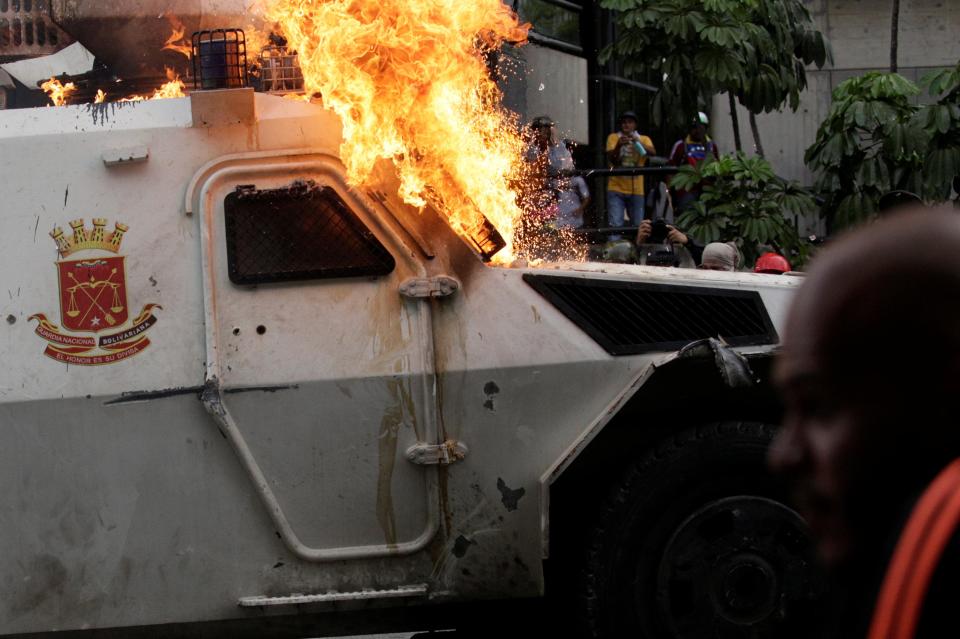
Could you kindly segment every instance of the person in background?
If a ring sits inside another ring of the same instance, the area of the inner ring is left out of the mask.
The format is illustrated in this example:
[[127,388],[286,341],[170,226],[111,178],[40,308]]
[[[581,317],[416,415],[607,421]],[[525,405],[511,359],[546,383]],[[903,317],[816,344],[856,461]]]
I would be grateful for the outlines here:
[[675,220],[675,215],[670,192],[667,182],[663,180],[659,180],[654,187],[647,195],[646,212],[646,216],[652,219],[662,219],[669,224],[673,224]]
[[[556,222],[557,228],[579,228],[583,226],[583,215],[591,200],[591,195],[587,184],[583,177],[577,175],[571,177],[561,186],[565,187],[560,192],[558,198],[558,211]],[[565,138],[564,145],[572,156],[576,144],[571,140]]]
[[[607,159],[611,168],[633,168],[642,167],[647,164],[647,156],[656,154],[656,150],[651,139],[637,131],[638,121],[636,113],[628,111],[621,115],[619,121],[620,131],[609,134],[606,144]],[[644,219],[645,203],[644,175],[631,176],[614,176],[609,178],[607,188],[607,220],[610,227],[624,227],[626,215],[635,227]],[[610,241],[620,240],[620,235],[612,235]]]
[[[640,224],[636,238],[636,246],[642,249],[646,245],[656,244],[654,245],[666,244],[686,248],[694,264],[686,264],[691,267],[701,264],[704,248],[693,238],[674,226],[666,223],[661,219],[654,221],[645,218]],[[677,260],[678,264],[682,260]]]
[[[719,159],[719,151],[716,143],[711,140],[707,133],[709,119],[705,113],[699,112],[692,121],[687,136],[675,143],[670,155],[669,164],[679,167],[688,165],[695,166],[712,156],[715,159]],[[699,186],[691,191],[676,189],[673,196],[674,211],[678,214],[682,212],[700,197],[701,187]]]
[[766,252],[757,259],[754,270],[756,273],[773,274],[782,274],[791,271],[792,267],[785,257],[775,252]]
[[817,256],[788,313],[774,376],[786,403],[782,425],[768,453],[770,465],[792,485],[795,505],[808,522],[837,592],[835,636],[846,639],[931,638],[954,636],[960,577],[960,538],[956,529],[960,492],[960,432],[955,404],[960,394],[960,220],[950,207],[937,211],[915,209],[884,218],[833,243]]
[[557,138],[554,120],[546,115],[535,117],[530,125],[532,137],[524,156],[530,168],[525,206],[525,222],[533,225],[551,222],[557,218],[560,193],[567,189],[569,178],[563,174],[574,169],[572,156],[566,146]]
[[725,271],[732,272],[737,270],[740,264],[740,255],[737,246],[731,242],[725,243],[715,242],[707,245],[703,251],[701,262],[698,268],[708,270]]
[[910,207],[913,205],[923,204],[923,200],[918,195],[908,191],[902,190],[894,190],[883,194],[878,201],[878,214],[885,214],[894,212],[905,207]]

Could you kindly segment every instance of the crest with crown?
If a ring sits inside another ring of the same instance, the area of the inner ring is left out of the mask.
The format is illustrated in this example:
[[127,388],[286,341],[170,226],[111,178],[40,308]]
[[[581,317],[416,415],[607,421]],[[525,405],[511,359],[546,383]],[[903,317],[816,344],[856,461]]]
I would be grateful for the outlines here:
[[73,220],[69,224],[73,232],[71,236],[67,236],[62,228],[57,227],[50,234],[56,243],[61,257],[66,257],[77,252],[87,250],[102,250],[118,254],[124,234],[128,231],[129,227],[117,221],[112,232],[106,232],[107,219],[96,217],[93,221],[93,230],[88,230],[83,219]]

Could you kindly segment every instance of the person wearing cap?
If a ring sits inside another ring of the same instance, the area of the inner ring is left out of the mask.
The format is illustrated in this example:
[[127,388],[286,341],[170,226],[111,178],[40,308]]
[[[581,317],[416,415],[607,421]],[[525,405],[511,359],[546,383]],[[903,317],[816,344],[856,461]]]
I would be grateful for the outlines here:
[[[652,141],[648,136],[641,135],[637,130],[638,120],[636,113],[627,110],[619,119],[620,131],[609,135],[606,144],[607,159],[611,168],[633,168],[645,166],[647,162],[647,156],[655,154],[656,150]],[[607,197],[607,218],[610,227],[621,227],[625,225],[625,217],[629,214],[630,221],[637,227],[644,218],[645,200],[644,176],[640,175],[612,176],[608,179]],[[619,240],[620,236],[611,236],[610,240]]]
[[923,200],[917,194],[903,190],[894,190],[886,193],[881,196],[878,202],[878,213],[882,215],[893,212],[912,205],[923,205]]
[[572,170],[573,166],[572,156],[567,148],[556,135],[555,122],[547,115],[535,117],[529,126],[533,134],[532,142],[528,147],[526,154],[526,160],[531,163],[542,162],[548,177],[554,178],[560,176],[562,171]]
[[731,272],[736,271],[740,264],[740,255],[737,246],[731,242],[726,243],[714,242],[707,245],[703,251],[701,262],[698,268],[706,270],[726,271]]
[[[687,137],[676,142],[670,154],[669,163],[674,166],[680,167],[686,165],[695,166],[706,160],[712,155],[714,159],[719,159],[719,151],[717,146],[707,134],[707,127],[710,121],[705,113],[700,112],[692,119]],[[691,191],[676,189],[673,196],[674,207],[677,213],[681,212],[698,199],[701,188],[697,187]]]
[[789,272],[792,268],[788,261],[781,255],[771,251],[763,254],[758,258],[755,265],[754,272],[766,274],[781,274]]
[[529,203],[525,206],[533,222],[540,223],[556,218],[560,194],[568,188],[569,179],[563,174],[574,169],[572,156],[567,148],[558,138],[555,131],[555,122],[547,114],[534,118],[530,125],[531,141],[525,153],[525,159],[531,168],[529,195]]

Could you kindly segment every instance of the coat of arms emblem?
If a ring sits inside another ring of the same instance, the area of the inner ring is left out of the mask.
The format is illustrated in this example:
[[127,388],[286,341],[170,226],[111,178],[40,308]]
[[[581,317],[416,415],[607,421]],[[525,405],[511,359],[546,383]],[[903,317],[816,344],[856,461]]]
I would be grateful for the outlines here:
[[[151,344],[145,333],[157,320],[152,311],[160,306],[148,303],[130,322],[126,284],[125,257],[119,254],[124,235],[130,228],[117,221],[113,231],[107,232],[105,218],[93,219],[93,231],[87,230],[83,219],[70,222],[73,233],[68,237],[60,227],[51,232],[61,258],[56,264],[59,284],[61,325],[57,326],[42,313],[30,317],[38,322],[36,333],[49,342],[44,354],[60,362],[82,365],[97,365],[114,363],[138,354]],[[75,259],[65,259],[83,253]]]

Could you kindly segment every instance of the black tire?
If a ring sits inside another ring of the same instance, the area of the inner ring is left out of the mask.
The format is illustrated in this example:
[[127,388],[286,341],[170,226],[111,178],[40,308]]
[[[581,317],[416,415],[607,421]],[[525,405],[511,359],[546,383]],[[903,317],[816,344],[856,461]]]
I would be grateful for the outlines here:
[[799,516],[780,502],[780,491],[766,469],[765,456],[775,428],[759,423],[721,422],[683,432],[648,452],[631,468],[612,495],[590,537],[582,589],[582,608],[590,638],[607,639],[630,637],[645,639],[817,637],[825,587],[806,528]]

